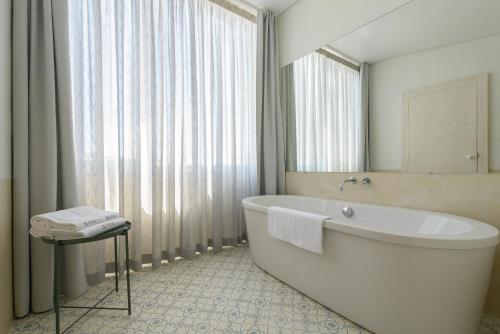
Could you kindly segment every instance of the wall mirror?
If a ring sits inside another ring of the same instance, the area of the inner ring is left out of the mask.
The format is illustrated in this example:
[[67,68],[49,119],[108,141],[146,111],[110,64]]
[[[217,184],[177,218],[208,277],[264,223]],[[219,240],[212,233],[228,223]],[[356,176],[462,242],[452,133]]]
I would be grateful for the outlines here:
[[281,68],[280,77],[283,115],[286,128],[287,171],[344,172],[369,171],[425,173],[446,173],[473,174],[500,171],[500,0],[413,0],[407,4]]

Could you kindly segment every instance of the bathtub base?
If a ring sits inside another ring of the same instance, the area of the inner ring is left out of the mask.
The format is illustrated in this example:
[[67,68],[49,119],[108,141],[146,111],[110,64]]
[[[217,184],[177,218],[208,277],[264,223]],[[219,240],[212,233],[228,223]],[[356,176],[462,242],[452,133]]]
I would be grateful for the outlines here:
[[333,230],[324,230],[323,255],[318,255],[270,237],[267,232],[267,215],[261,212],[245,209],[250,248],[253,261],[262,269],[294,288],[343,316],[375,333],[382,334],[476,334],[487,290],[495,247],[463,250],[436,249],[406,246],[377,241]]

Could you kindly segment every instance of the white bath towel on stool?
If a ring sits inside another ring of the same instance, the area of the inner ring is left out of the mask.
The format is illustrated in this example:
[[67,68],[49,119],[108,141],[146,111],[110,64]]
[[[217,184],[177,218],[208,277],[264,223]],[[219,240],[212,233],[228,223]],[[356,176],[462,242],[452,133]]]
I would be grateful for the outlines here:
[[268,209],[267,223],[269,235],[280,240],[286,241],[309,251],[322,254],[323,221],[331,217],[306,212],[273,206]]
[[99,223],[77,231],[73,231],[65,230],[54,231],[54,229],[48,229],[41,227],[34,226],[30,228],[30,234],[34,237],[42,237],[54,239],[59,240],[66,240],[92,237],[103,233],[123,225],[126,223],[125,219],[121,218],[111,220]]
[[32,217],[30,221],[32,227],[36,227],[45,229],[49,229],[55,232],[73,232],[107,221],[120,218],[118,213],[103,210],[92,207],[84,206],[37,215]]

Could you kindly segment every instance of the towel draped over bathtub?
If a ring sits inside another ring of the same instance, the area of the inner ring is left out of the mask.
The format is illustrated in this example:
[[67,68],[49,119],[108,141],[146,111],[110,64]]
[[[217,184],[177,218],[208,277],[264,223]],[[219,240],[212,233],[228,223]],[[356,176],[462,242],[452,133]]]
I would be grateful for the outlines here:
[[281,207],[271,206],[268,210],[267,220],[268,232],[270,236],[280,240],[285,241],[309,251],[322,254],[323,222],[331,217]]

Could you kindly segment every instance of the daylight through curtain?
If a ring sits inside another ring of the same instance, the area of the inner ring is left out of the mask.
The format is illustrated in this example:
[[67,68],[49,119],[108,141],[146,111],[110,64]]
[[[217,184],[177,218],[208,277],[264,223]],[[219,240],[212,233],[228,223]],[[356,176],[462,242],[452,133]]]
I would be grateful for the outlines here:
[[[155,268],[164,260],[174,260],[175,256],[191,257],[198,251],[205,252],[210,245],[217,251],[224,245],[235,245],[245,234],[241,199],[256,193],[256,121],[255,116],[256,24],[206,0],[173,0],[127,1],[71,0],[70,14],[74,125],[79,193],[82,203],[120,212],[133,223],[131,250],[132,265],[136,270],[149,261]],[[87,248],[87,272],[93,274],[97,280],[103,277],[105,244]],[[108,263],[113,259],[108,248]]]

